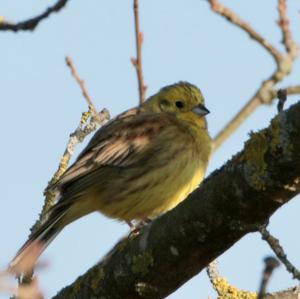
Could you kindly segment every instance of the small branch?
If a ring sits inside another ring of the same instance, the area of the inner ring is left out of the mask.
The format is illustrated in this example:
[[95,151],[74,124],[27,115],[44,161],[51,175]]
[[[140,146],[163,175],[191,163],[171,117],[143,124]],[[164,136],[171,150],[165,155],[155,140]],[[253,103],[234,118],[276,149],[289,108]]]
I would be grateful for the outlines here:
[[[60,178],[66,170],[69,164],[71,158],[74,152],[76,146],[80,143],[92,132],[96,130],[99,126],[104,124],[110,117],[108,110],[104,109],[98,114],[90,96],[83,81],[79,76],[73,64],[71,59],[67,56],[66,61],[68,66],[70,67],[72,74],[80,86],[82,91],[83,95],[87,101],[89,106],[89,110],[83,113],[78,126],[75,131],[71,134],[69,139],[65,150],[63,155],[61,159],[57,170],[49,182],[44,192],[45,198],[44,204],[41,212],[38,219],[32,227],[30,231],[32,232],[36,231],[44,220],[50,208],[55,204],[57,196],[57,192],[53,186],[58,182]],[[21,284],[28,281],[30,282],[32,279],[32,272],[30,275],[26,276],[22,279]]]
[[262,236],[262,239],[266,241],[274,252],[279,260],[284,264],[288,272],[292,274],[294,279],[296,279],[300,280],[300,273],[298,269],[288,260],[283,248],[282,247],[279,242],[279,240],[272,236],[265,226],[263,226],[259,228],[259,230]]
[[265,265],[265,269],[264,269],[261,281],[259,292],[257,298],[258,299],[263,299],[265,296],[267,288],[268,283],[270,279],[275,268],[279,267],[279,263],[277,259],[273,257],[268,257],[264,259]]
[[87,102],[90,109],[96,112],[97,110],[91,98],[85,85],[85,84],[84,80],[81,79],[75,67],[71,58],[72,57],[66,56],[65,60],[68,67],[70,68],[72,76],[73,76],[79,85],[81,89],[83,95]]
[[5,20],[1,20],[0,23],[0,30],[5,31],[12,31],[16,32],[22,30],[26,31],[27,30],[33,31],[42,20],[47,18],[51,13],[55,12],[59,12],[65,6],[68,1],[69,0],[58,0],[57,3],[50,7],[44,12],[41,14],[37,16],[24,21],[18,22],[19,23],[6,22]]
[[145,100],[145,94],[147,87],[144,83],[144,80],[142,66],[142,45],[144,40],[144,36],[142,32],[140,32],[139,11],[139,4],[138,0],[134,0],[134,6],[133,4],[134,12],[135,27],[136,49],[136,58],[132,58],[131,61],[136,70],[138,82],[139,94],[139,101],[141,105]]
[[295,85],[297,86],[292,86],[285,88],[287,91],[287,95],[291,95],[300,94],[300,85]]
[[[233,12],[219,3],[218,0],[208,0],[213,11],[228,19],[231,23],[241,28],[245,31],[255,40],[267,49],[276,61],[277,68],[270,77],[264,81],[262,83],[255,93],[243,107],[225,126],[214,138],[214,150],[218,149],[225,140],[235,132],[235,131],[257,108],[263,104],[271,104],[273,100],[277,97],[277,93],[275,90],[275,85],[289,75],[292,69],[294,61],[298,54],[296,43],[292,40],[290,35],[288,35],[289,45],[292,41],[293,47],[293,51],[288,52],[287,55],[283,55],[260,35],[255,31],[254,31],[250,25],[242,20]],[[299,93],[299,86],[298,86],[287,89],[287,94],[292,94]],[[281,12],[281,17],[285,15],[285,25],[287,19],[286,15]],[[287,32],[285,28],[285,35]]]
[[213,11],[224,17],[230,22],[240,28],[244,31],[249,34],[250,37],[256,41],[262,46],[272,55],[278,65],[281,60],[282,60],[282,55],[274,46],[269,43],[267,39],[266,39],[254,30],[251,26],[251,25],[239,18],[240,17],[228,8],[223,5],[216,0],[208,0]]
[[214,138],[213,143],[215,152],[223,143],[227,138],[232,135],[235,131],[257,108],[263,104],[270,104],[278,94],[274,93],[274,87],[279,80],[280,77],[284,76],[283,70],[277,70],[272,74],[270,78],[264,81],[255,93],[245,105],[236,114],[225,126]]
[[74,132],[70,134],[70,137],[63,155],[61,159],[57,170],[49,182],[44,192],[45,197],[45,201],[43,207],[38,219],[31,229],[31,232],[34,232],[38,228],[45,218],[48,211],[54,205],[56,198],[57,194],[55,190],[53,190],[52,186],[55,185],[66,170],[69,164],[71,158],[74,152],[76,146],[80,143],[92,132],[96,130],[99,125],[102,125],[110,118],[108,110],[104,109],[99,113],[97,119],[93,117],[93,112],[90,108],[89,111],[83,113],[78,126]]
[[60,162],[57,170],[50,181],[44,192],[45,197],[45,202],[41,213],[40,218],[33,227],[30,231],[34,231],[40,224],[43,220],[48,211],[53,205],[56,198],[56,193],[52,187],[59,179],[68,167],[71,158],[74,152],[76,146],[80,143],[92,132],[96,130],[99,125],[103,125],[110,117],[108,110],[104,109],[98,114],[95,106],[88,92],[84,82],[80,77],[70,57],[66,57],[66,62],[67,66],[71,69],[71,75],[75,78],[81,89],[83,95],[87,102],[89,106],[89,110],[87,112],[83,113],[78,126],[75,131],[71,134],[69,139],[65,150]]
[[285,103],[287,99],[287,90],[285,89],[279,89],[277,93],[278,101],[279,99],[277,106],[278,113],[281,113],[279,112],[283,111],[283,108]]
[[243,290],[240,289],[230,284],[224,277],[220,277],[213,280],[213,286],[216,291],[218,295],[217,299],[232,298],[255,299],[257,298],[257,294],[254,292]]
[[[218,299],[227,298],[235,298],[252,299],[256,298],[256,294],[253,292],[241,290],[232,285],[223,277],[219,273],[217,260],[213,260],[208,266],[206,270],[209,277],[211,283],[218,295]],[[232,294],[236,294],[233,297]]]
[[287,53],[288,53],[293,57],[297,57],[298,51],[298,47],[292,36],[290,29],[289,22],[290,24],[289,19],[287,15],[287,5],[286,0],[278,0],[278,5],[279,19],[278,24],[281,29],[283,37],[282,42],[284,45],[286,49]]
[[212,261],[207,268],[207,273],[212,284],[214,288],[218,294],[218,299],[230,297],[232,296],[229,294],[235,294],[235,298],[253,299],[255,298],[259,299],[263,299],[265,295],[267,285],[271,277],[272,273],[275,268],[279,266],[279,262],[275,258],[269,257],[264,260],[265,262],[265,268],[263,272],[260,289],[258,295],[253,292],[241,290],[230,284],[225,278],[220,276],[218,268],[217,260]]
[[272,101],[276,99],[277,97],[278,99],[278,92],[281,90],[286,90],[287,96],[289,95],[293,95],[300,94],[300,85],[296,85],[294,86],[290,86],[283,88],[279,89],[275,89],[271,90],[270,94],[271,100]]

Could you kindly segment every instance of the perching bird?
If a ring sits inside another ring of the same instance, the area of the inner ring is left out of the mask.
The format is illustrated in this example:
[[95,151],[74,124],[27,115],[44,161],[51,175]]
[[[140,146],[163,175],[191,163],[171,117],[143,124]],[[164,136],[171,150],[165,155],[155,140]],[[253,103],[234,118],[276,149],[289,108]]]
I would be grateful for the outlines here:
[[39,229],[30,235],[29,239],[19,251],[11,264],[12,266],[19,262],[27,248],[34,242],[40,242],[43,251],[65,226],[85,215],[95,211],[99,211],[107,216],[124,221],[131,225],[133,220],[145,220],[153,218],[173,208],[187,197],[199,184],[203,179],[207,166],[211,150],[211,139],[208,133],[205,115],[209,112],[204,105],[204,99],[199,89],[195,86],[186,82],[179,83],[165,87],[146,101],[140,107],[129,110],[118,116],[97,131],[89,143],[79,156],[74,164],[70,166],[56,185],[59,195],[57,202],[50,210],[46,219]]

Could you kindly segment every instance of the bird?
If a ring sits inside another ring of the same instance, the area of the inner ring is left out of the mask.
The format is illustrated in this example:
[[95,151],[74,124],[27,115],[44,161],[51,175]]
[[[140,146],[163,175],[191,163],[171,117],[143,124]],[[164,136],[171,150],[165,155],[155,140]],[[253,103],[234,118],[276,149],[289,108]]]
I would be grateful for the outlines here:
[[190,83],[181,81],[180,82],[164,87],[139,106],[126,111],[113,119],[99,129],[71,166],[66,171],[53,188],[58,191],[58,199],[46,216],[40,227],[32,233],[11,262],[11,267],[19,263],[32,244],[38,242],[41,246],[40,255],[66,225],[90,213],[98,211],[107,216],[128,223],[130,227],[134,228],[133,221],[148,222],[160,215],[174,208],[188,196],[202,181],[207,167],[212,147],[212,141],[208,132],[206,116],[210,111],[205,107],[204,98],[199,88]]

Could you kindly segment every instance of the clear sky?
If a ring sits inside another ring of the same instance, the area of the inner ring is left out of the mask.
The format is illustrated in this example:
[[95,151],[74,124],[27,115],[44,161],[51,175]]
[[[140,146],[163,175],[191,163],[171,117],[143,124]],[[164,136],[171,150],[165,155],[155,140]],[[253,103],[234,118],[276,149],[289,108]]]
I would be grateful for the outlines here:
[[[113,116],[137,104],[138,99],[136,76],[129,59],[135,55],[132,1],[71,0],[65,9],[41,23],[35,32],[21,32],[17,34],[1,31],[0,63],[1,115],[0,121],[1,132],[0,161],[1,165],[0,228],[1,244],[0,265],[5,266],[25,240],[43,205],[43,190],[56,169],[69,135],[76,128],[82,112],[86,110],[86,104],[78,87],[64,63],[64,56],[71,55],[98,108],[107,107]],[[151,95],[164,85],[183,80],[199,85],[206,98],[206,105],[212,113],[208,117],[210,133],[214,136],[252,95],[262,80],[269,76],[274,69],[274,64],[270,56],[244,33],[210,11],[207,1],[192,0],[141,1],[141,27],[145,36],[143,55],[145,82],[149,86],[147,94]],[[127,226],[95,213],[78,221],[66,228],[44,253],[43,258],[51,264],[38,275],[46,297],[50,297],[96,263],[128,230]],[[268,246],[256,232],[245,237],[219,258],[221,272],[234,285],[247,290],[256,290],[260,280],[264,256],[272,254]],[[277,18],[276,1],[247,0],[222,0],[282,50],[280,43],[281,35],[276,23]],[[270,222],[270,229],[281,241],[290,259],[300,266],[300,245],[298,233],[300,201],[295,199],[275,213]],[[258,109],[222,147],[214,156],[210,163],[209,172],[219,167],[242,147],[250,132],[265,127],[277,111],[273,105]],[[0,14],[11,20],[20,20],[36,14],[45,9],[45,1],[33,1],[1,0],[0,5]],[[216,296],[205,273],[201,273],[168,298],[204,298]],[[273,276],[269,290],[273,291],[296,285],[282,265]],[[289,11],[293,31],[299,41],[299,16],[300,4],[298,0],[289,0]],[[293,73],[282,86],[300,83],[300,65],[298,60]],[[299,97],[289,97],[289,103],[295,103]],[[55,2],[48,0],[46,6]]]

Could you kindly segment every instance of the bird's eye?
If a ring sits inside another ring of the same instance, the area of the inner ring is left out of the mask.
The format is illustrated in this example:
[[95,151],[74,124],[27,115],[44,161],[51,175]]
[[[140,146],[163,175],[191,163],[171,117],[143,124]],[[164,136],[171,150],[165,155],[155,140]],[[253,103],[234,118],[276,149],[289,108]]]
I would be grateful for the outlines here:
[[184,103],[181,101],[176,101],[175,106],[176,104],[176,107],[180,109],[184,107]]

